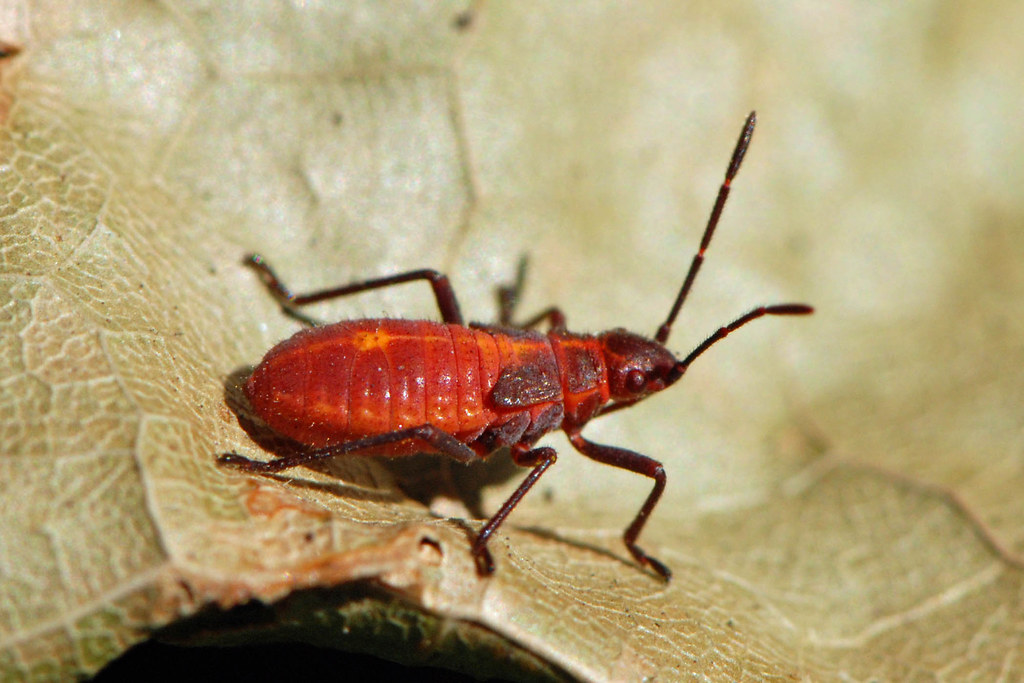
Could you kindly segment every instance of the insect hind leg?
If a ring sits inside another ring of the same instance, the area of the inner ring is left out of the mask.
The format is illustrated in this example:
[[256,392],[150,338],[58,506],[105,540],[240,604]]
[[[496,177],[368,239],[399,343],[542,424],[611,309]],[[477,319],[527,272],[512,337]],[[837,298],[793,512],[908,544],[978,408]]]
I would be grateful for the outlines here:
[[471,462],[479,457],[471,448],[451,435],[433,425],[427,424],[420,426],[394,431],[288,455],[269,461],[258,461],[233,453],[222,454],[218,459],[219,464],[233,467],[243,471],[267,474],[278,472],[295,467],[323,461],[336,456],[385,446],[405,441],[419,439],[435,451],[463,463]]
[[[258,461],[233,453],[222,454],[218,459],[219,464],[232,467],[247,472],[266,474],[279,472],[293,467],[315,463],[340,455],[414,439],[420,439],[438,452],[464,463],[469,462],[479,457],[471,448],[451,435],[432,425],[427,424],[290,455],[268,461]],[[521,484],[484,526],[474,541],[471,550],[480,575],[488,575],[494,571],[494,563],[487,546],[489,539],[539,478],[557,459],[557,452],[551,447],[530,448],[524,445],[518,444],[512,447],[512,458],[518,466],[534,467]]]
[[360,281],[337,287],[320,290],[302,294],[295,294],[283,284],[263,257],[258,254],[249,254],[244,261],[257,272],[265,285],[287,314],[308,325],[315,326],[320,323],[298,311],[297,307],[370,290],[383,288],[417,280],[427,280],[431,285],[442,319],[445,323],[464,324],[459,304],[447,276],[435,270],[429,269],[421,269],[379,278]]

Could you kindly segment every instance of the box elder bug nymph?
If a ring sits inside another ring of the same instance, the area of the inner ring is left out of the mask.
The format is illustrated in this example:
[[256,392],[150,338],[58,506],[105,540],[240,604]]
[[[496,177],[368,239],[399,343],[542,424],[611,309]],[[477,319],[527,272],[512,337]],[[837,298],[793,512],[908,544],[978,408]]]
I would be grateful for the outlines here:
[[[443,322],[378,319],[355,320],[304,329],[270,350],[243,387],[253,410],[272,430],[301,444],[302,450],[267,462],[257,461],[232,453],[221,455],[219,462],[248,472],[271,473],[349,453],[387,457],[434,451],[466,464],[507,446],[515,463],[533,470],[481,530],[471,548],[481,574],[494,571],[487,541],[557,457],[554,448],[534,445],[546,433],[560,428],[577,451],[594,460],[653,478],[653,488],[622,538],[635,560],[668,581],[670,569],[638,547],[637,539],[666,486],[663,464],[637,452],[587,441],[580,431],[592,419],[626,408],[678,381],[695,359],[736,329],[764,315],[808,315],[813,309],[801,303],[757,307],[717,331],[680,360],[664,347],[673,324],[693,284],[752,136],[756,119],[753,111],[745,122],[699,246],[669,314],[652,339],[617,328],[597,335],[569,333],[564,314],[554,306],[517,325],[513,312],[523,284],[523,264],[514,286],[501,288],[498,325],[465,324],[448,277],[433,270],[418,270],[301,295],[292,294],[259,255],[247,258],[285,311],[312,324],[296,307],[346,295],[417,280],[430,282]],[[531,330],[546,321],[546,335]]]

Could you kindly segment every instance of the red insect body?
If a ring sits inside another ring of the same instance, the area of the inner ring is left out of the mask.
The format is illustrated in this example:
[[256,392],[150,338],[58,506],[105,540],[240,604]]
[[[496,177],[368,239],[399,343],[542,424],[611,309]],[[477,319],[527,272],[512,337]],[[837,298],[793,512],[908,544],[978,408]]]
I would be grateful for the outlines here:
[[[442,323],[388,319],[347,321],[303,331],[271,349],[246,383],[245,390],[255,412],[276,432],[315,448],[431,423],[485,456],[498,445],[513,445],[528,432],[546,433],[562,422],[551,418],[553,410],[561,415],[562,394],[555,352],[548,337],[531,331],[497,331]],[[404,442],[363,452],[398,455],[427,451],[421,443]],[[514,370],[528,367],[533,376],[528,386]],[[600,383],[590,391],[600,391]]]
[[[484,573],[494,569],[486,542],[556,457],[553,447],[534,447],[542,435],[560,428],[579,452],[594,460],[639,473],[654,480],[653,489],[623,537],[635,559],[668,580],[670,569],[638,548],[636,540],[664,490],[666,479],[662,464],[637,452],[587,441],[579,432],[589,420],[629,406],[675,383],[698,356],[734,330],[763,315],[805,315],[813,310],[802,303],[759,307],[718,330],[683,359],[676,359],[663,345],[698,272],[756,122],[753,113],[747,119],[698,250],[669,315],[652,340],[618,328],[597,336],[568,333],[563,313],[551,308],[518,327],[512,323],[513,309],[523,282],[522,266],[515,286],[501,289],[501,326],[465,325],[448,279],[435,271],[420,270],[299,296],[290,293],[260,256],[248,259],[288,313],[312,325],[295,307],[332,298],[416,280],[430,281],[444,322],[368,319],[307,328],[271,349],[246,382],[245,392],[255,414],[276,432],[303,445],[308,450],[265,463],[233,454],[221,455],[220,462],[251,472],[274,472],[345,453],[390,456],[436,451],[466,463],[508,446],[516,464],[534,469],[481,531],[471,548]],[[528,329],[545,320],[551,325],[546,335]]]

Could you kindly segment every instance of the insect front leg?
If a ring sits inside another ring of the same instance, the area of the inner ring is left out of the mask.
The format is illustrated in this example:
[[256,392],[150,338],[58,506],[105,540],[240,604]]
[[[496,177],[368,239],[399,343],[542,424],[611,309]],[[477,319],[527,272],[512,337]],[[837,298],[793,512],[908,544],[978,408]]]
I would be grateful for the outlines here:
[[483,527],[473,544],[471,552],[476,559],[479,572],[486,575],[494,572],[494,563],[486,544],[493,534],[539,478],[557,459],[557,452],[552,447],[542,447],[531,449],[519,443],[510,449],[513,460],[518,466],[534,468],[515,491]]
[[630,450],[588,442],[579,432],[566,434],[573,446],[582,454],[598,462],[628,470],[655,479],[654,487],[633,521],[625,531],[623,537],[625,544],[637,562],[652,569],[667,581],[671,578],[671,571],[666,565],[647,554],[636,545],[636,541],[652,511],[663,493],[666,483],[666,475],[663,465],[658,461]]
[[319,302],[343,296],[418,280],[427,280],[431,285],[443,322],[463,325],[463,319],[458,302],[447,276],[432,269],[421,269],[385,277],[355,282],[347,285],[295,295],[280,280],[262,256],[258,254],[247,255],[245,262],[257,272],[264,283],[281,306],[289,315],[311,326],[317,326],[318,322],[298,311],[296,307]]
[[514,314],[524,287],[528,261],[528,257],[525,255],[520,258],[515,281],[511,284],[500,286],[497,291],[499,303],[499,325],[505,327],[512,327],[524,329],[530,329],[547,320],[551,330],[566,330],[566,318],[563,312],[557,307],[550,307],[542,311],[523,323],[514,323]]

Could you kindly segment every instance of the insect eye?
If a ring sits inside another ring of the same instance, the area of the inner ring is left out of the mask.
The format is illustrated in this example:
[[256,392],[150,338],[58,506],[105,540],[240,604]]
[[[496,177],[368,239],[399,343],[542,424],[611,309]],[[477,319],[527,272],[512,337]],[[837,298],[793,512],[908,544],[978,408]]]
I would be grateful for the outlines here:
[[644,373],[638,370],[633,370],[628,373],[626,380],[626,386],[627,390],[634,393],[640,392],[646,386],[646,378]]

